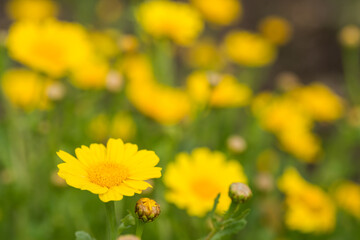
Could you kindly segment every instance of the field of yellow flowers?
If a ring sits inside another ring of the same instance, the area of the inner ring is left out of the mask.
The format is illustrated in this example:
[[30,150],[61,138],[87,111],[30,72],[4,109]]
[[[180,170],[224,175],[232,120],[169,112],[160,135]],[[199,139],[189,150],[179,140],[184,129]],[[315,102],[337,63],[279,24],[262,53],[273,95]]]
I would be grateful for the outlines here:
[[360,27],[360,6],[357,1],[315,0],[290,1],[210,0],[7,0],[0,3],[0,240],[155,240],[231,240],[345,240],[360,239]]

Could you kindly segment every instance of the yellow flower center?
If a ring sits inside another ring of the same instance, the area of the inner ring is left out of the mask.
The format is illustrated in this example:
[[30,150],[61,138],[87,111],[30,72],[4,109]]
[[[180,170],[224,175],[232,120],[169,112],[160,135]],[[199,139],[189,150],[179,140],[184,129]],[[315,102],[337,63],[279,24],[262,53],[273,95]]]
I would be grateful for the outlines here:
[[194,181],[191,186],[194,193],[195,194],[202,199],[207,200],[213,200],[217,195],[217,194],[221,192],[221,188],[215,182],[210,180],[211,179],[200,179],[195,181]]
[[109,188],[120,185],[128,176],[128,169],[120,164],[112,163],[106,162],[108,163],[101,163],[97,165],[95,165],[88,170],[88,174],[89,180],[93,183],[103,187],[107,187]]

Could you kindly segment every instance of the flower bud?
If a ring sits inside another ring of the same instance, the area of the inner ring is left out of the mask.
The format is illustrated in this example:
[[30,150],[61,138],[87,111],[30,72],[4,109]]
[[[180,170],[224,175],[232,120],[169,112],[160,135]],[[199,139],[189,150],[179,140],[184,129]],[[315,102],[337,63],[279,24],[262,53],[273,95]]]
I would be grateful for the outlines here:
[[151,222],[159,216],[160,212],[160,205],[155,201],[151,199],[147,198],[142,198],[138,200],[135,207],[135,212],[139,219],[140,219],[144,222]]
[[360,30],[357,26],[353,25],[346,25],[341,31],[339,36],[340,42],[343,46],[349,47],[351,48],[358,47],[360,43]]
[[136,236],[131,234],[126,234],[128,235],[123,235],[118,237],[117,240],[139,240],[141,239]]
[[250,188],[245,184],[243,183],[237,182],[231,184],[229,190],[229,196],[235,204],[236,203],[243,203],[252,197],[252,192]]
[[246,143],[245,139],[240,136],[236,135],[232,135],[234,136],[230,136],[227,140],[227,145],[229,149],[230,150],[235,153],[240,153],[244,151],[247,147],[247,143]]

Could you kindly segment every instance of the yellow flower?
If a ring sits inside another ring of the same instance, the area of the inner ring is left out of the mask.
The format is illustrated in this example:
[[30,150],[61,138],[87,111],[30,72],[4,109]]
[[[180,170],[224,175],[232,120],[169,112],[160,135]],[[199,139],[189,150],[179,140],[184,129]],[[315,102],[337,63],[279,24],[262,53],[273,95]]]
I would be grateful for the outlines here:
[[219,25],[229,25],[241,16],[242,12],[242,7],[240,1],[236,0],[190,0],[193,4],[201,13],[206,20],[212,23]]
[[88,89],[104,89],[106,85],[107,76],[110,70],[107,62],[102,59],[98,58],[96,59],[90,59],[86,60],[81,63],[76,67],[72,69],[71,83],[75,86],[81,89],[87,90]]
[[139,22],[145,31],[156,38],[168,37],[178,44],[183,45],[188,45],[192,43],[202,31],[203,27],[203,23],[198,13],[190,5],[186,3],[167,1],[157,1],[149,1],[141,4],[137,12],[137,17]]
[[104,202],[121,200],[125,196],[132,196],[151,186],[145,180],[161,177],[161,168],[155,167],[160,160],[153,151],[143,150],[138,151],[137,145],[128,143],[124,144],[121,139],[109,139],[106,147],[102,144],[91,144],[90,147],[83,146],[75,150],[76,158],[69,154],[61,150],[56,153],[64,162],[58,165],[59,170],[58,174],[61,178],[65,179],[68,185],[82,190],[86,190],[99,195],[100,200]]
[[334,193],[335,199],[339,207],[340,207],[350,214],[354,216],[359,219],[360,219],[360,185],[350,181],[344,181],[337,186]]
[[226,161],[225,155],[220,152],[212,152],[206,148],[194,149],[191,154],[183,153],[178,154],[174,162],[168,165],[164,177],[164,183],[169,189],[165,197],[168,201],[173,203],[182,209],[186,209],[189,215],[198,216],[204,216],[212,207],[217,194],[221,194],[217,210],[220,212],[226,211],[232,201],[228,196],[229,185],[235,182],[241,182],[246,183],[247,179],[240,164],[234,160]]
[[210,39],[205,39],[195,43],[194,45],[187,49],[187,51],[185,57],[185,62],[194,68],[211,69],[213,69],[212,70],[221,68],[223,64],[223,62],[221,58],[220,53],[215,43],[215,42]]
[[6,71],[2,78],[2,88],[5,96],[13,105],[21,108],[27,110],[32,110],[36,108],[41,109],[46,109],[49,105],[47,94],[48,87],[50,86],[53,81],[49,79],[42,77],[34,72],[24,69],[14,69]]
[[7,40],[7,44],[10,56],[14,59],[33,68],[40,70],[54,77],[59,77],[65,73],[70,68],[88,59],[91,48],[89,40],[88,42],[87,34],[81,25],[48,19],[48,20],[40,23],[32,22],[17,22],[12,25],[9,31],[9,35]]
[[153,75],[150,63],[144,56],[139,55],[137,56],[133,56],[127,59],[123,66],[125,74],[127,75],[129,81],[127,87],[127,94],[129,99],[136,108],[145,115],[150,117],[162,124],[169,125],[176,124],[187,116],[190,111],[190,101],[188,96],[185,91],[157,83]]
[[286,203],[285,224],[291,229],[300,231],[306,233],[324,233],[332,231],[334,229],[336,220],[336,210],[334,205],[329,196],[319,187],[311,184],[304,180],[294,168],[288,168],[278,182],[279,189],[285,193],[286,197]]
[[91,40],[96,52],[100,55],[105,58],[112,58],[116,56],[119,52],[119,48],[117,44],[116,39],[118,37],[119,33],[114,30],[106,30],[108,31],[99,32],[101,31],[95,32],[91,32],[90,35],[90,40]]
[[355,48],[359,46],[360,42],[360,30],[358,26],[354,25],[347,25],[342,28],[340,32],[339,37],[340,42],[343,46],[351,48]]
[[344,111],[344,107],[342,99],[337,95],[329,88],[325,85],[320,83],[311,83],[313,84],[304,87],[300,87],[295,89],[290,93],[295,100],[295,101],[299,102],[306,112],[314,119],[318,121],[323,121],[328,122],[333,121],[341,117]]
[[37,21],[56,16],[58,12],[58,8],[57,4],[53,1],[49,0],[12,0],[7,3],[6,8],[7,13],[12,19],[17,20],[24,20]]
[[259,29],[262,35],[275,45],[283,45],[290,41],[292,30],[290,23],[285,19],[281,17],[277,16],[269,16],[261,20],[259,25]]
[[276,55],[276,50],[272,44],[269,41],[258,34],[245,31],[233,31],[226,35],[225,42],[225,50],[228,57],[233,61],[238,64],[250,67],[261,67],[270,64],[275,61]]
[[238,107],[243,106],[247,104],[250,98],[252,93],[250,88],[246,85],[238,82],[234,76],[227,74],[208,73],[203,71],[197,71],[188,76],[187,81],[187,90],[190,96],[195,103],[202,105],[209,103],[209,105],[216,107]]

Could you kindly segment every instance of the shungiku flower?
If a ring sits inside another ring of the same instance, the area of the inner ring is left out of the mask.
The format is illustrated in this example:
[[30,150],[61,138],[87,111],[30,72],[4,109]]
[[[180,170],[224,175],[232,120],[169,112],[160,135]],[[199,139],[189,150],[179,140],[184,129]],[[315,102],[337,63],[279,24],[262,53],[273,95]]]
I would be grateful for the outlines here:
[[225,155],[220,152],[212,152],[206,148],[194,149],[191,154],[183,153],[178,154],[174,162],[168,165],[164,177],[164,183],[170,189],[165,196],[168,201],[173,203],[182,209],[186,209],[189,215],[198,216],[204,216],[212,207],[216,196],[220,193],[219,203],[217,207],[217,211],[222,212],[226,211],[230,204],[231,200],[228,195],[229,186],[234,182],[241,182],[246,183],[247,179],[243,171],[242,167],[238,162],[233,160],[227,161]]
[[149,1],[141,4],[137,12],[138,21],[146,32],[156,38],[168,37],[178,44],[183,45],[189,45],[194,41],[203,29],[203,23],[200,16],[196,10],[192,8],[189,4],[180,2],[164,1]]
[[125,196],[132,196],[136,193],[140,193],[147,188],[152,186],[144,180],[161,177],[161,168],[156,166],[159,161],[159,159],[153,151],[143,150],[138,151],[138,146],[134,144],[125,143],[120,139],[109,139],[106,147],[102,144],[91,144],[90,147],[84,146],[75,150],[76,158],[69,154],[63,151],[57,152],[57,155],[65,162],[58,165],[59,170],[58,175],[66,180],[67,184],[71,186],[82,190],[86,190],[99,195],[100,200],[104,202],[121,200]]

